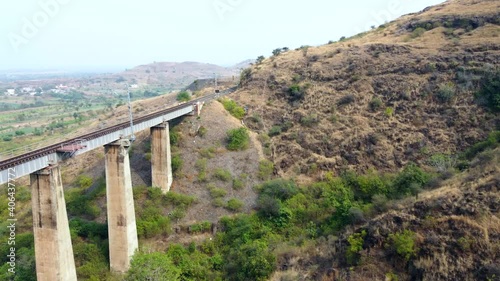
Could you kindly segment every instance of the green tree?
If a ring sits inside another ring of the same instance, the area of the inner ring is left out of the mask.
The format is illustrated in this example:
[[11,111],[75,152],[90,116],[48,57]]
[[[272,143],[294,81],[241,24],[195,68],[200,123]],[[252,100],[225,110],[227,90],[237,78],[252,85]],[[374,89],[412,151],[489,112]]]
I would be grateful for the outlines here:
[[173,264],[171,259],[165,254],[158,252],[153,253],[136,253],[133,258],[131,263],[131,267],[127,274],[125,278],[126,281],[148,280],[155,281],[162,281],[166,280],[173,281],[180,280],[180,275],[181,271]]
[[281,54],[282,50],[281,48],[276,48],[278,49],[273,50],[272,54],[275,56],[279,56],[277,55]]
[[392,193],[393,197],[399,198],[414,193],[415,189],[421,188],[428,183],[430,178],[429,175],[416,165],[412,163],[405,167],[402,172],[400,172],[393,182]]
[[270,250],[266,242],[259,240],[254,240],[247,243],[238,248],[231,249],[229,254],[226,259],[226,272],[228,280],[254,280],[258,281],[263,280],[267,280],[274,270],[275,268],[276,258]]
[[187,92],[185,91],[181,91],[177,96],[177,101],[182,102],[186,102],[190,100],[191,99],[191,95]]

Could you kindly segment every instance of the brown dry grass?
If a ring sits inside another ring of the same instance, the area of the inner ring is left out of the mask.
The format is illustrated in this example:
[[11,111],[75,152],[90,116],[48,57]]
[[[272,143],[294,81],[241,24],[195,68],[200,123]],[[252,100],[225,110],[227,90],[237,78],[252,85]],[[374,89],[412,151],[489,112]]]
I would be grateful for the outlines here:
[[[453,39],[446,36],[444,27],[436,27],[413,39],[409,38],[411,31],[402,28],[409,22],[416,22],[443,16],[453,16],[456,11],[461,16],[494,14],[497,3],[490,1],[450,1],[424,12],[408,15],[375,30],[337,43],[286,52],[270,58],[252,68],[252,77],[246,86],[232,95],[239,102],[250,107],[250,115],[255,114],[262,116],[265,121],[259,133],[266,133],[272,126],[291,121],[295,126],[288,132],[272,139],[273,154],[269,157],[279,167],[278,174],[285,177],[298,177],[303,184],[322,176],[322,172],[334,170],[351,169],[364,171],[370,168],[386,171],[395,171],[410,161],[422,164],[427,156],[418,151],[425,146],[429,154],[446,151],[452,153],[462,149],[483,138],[493,127],[483,109],[474,104],[472,92],[458,94],[445,105],[439,103],[433,96],[438,85],[454,80],[454,70],[459,66],[468,67],[463,57],[469,55],[464,50],[486,48],[490,52],[474,51],[470,61],[493,65],[499,52],[493,46],[498,45],[500,29],[495,25],[489,24],[470,31],[456,30],[458,38]],[[286,101],[287,88],[296,83],[308,87],[304,100],[296,106]],[[306,128],[298,124],[301,118],[316,113],[320,122],[313,128]],[[380,98],[385,105],[377,112],[369,112],[369,103],[375,97]],[[314,174],[305,175],[299,171],[316,162],[322,171]],[[346,95],[355,96],[355,102],[342,107],[336,106],[337,100]],[[365,144],[373,135],[379,139],[376,145]],[[384,114],[385,107],[394,108],[394,114],[389,117]],[[452,66],[440,62],[451,60]],[[459,140],[475,140],[466,144]],[[450,119],[455,120],[455,125],[450,125]],[[438,67],[451,68],[442,71]],[[485,63],[484,55],[490,56]],[[424,69],[433,66],[433,71]],[[302,139],[298,138],[301,134],[306,135]],[[445,115],[453,112],[453,117]],[[326,147],[328,142],[332,147]],[[466,7],[466,12],[461,12]]]

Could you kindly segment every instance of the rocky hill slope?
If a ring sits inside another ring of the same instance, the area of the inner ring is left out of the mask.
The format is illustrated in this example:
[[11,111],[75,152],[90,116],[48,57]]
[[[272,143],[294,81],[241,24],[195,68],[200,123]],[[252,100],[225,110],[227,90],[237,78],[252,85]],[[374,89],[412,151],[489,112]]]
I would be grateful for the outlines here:
[[[500,196],[498,188],[500,187],[500,149],[481,153],[472,163],[472,169],[445,182],[442,187],[425,193],[417,198],[409,198],[389,206],[388,211],[363,223],[350,226],[336,236],[321,237],[314,244],[303,247],[299,252],[284,254],[279,260],[278,271],[271,280],[498,280],[500,273],[500,219]],[[353,238],[358,238],[359,246],[356,255],[352,255]]]
[[258,132],[272,136],[268,155],[275,162],[278,175],[289,177],[296,176],[306,181],[328,171],[337,172],[348,169],[363,171],[373,168],[385,171],[395,171],[409,162],[424,163],[429,155],[436,153],[455,153],[485,137],[492,129],[499,126],[499,116],[484,106],[484,100],[473,95],[480,90],[486,75],[498,77],[498,63],[500,59],[500,5],[498,1],[455,0],[439,5],[383,25],[369,32],[318,47],[303,47],[293,51],[284,51],[253,66],[242,74],[242,88],[232,96],[250,110],[244,123]]
[[240,68],[248,67],[251,64],[247,61],[231,67],[224,67],[212,64],[195,62],[184,62],[180,63],[172,62],[155,62],[151,64],[143,65],[128,70],[115,76],[124,78],[129,81],[134,81],[140,84],[156,84],[168,86],[178,89],[185,87],[197,79],[201,79],[214,78],[215,74],[218,77],[228,77],[239,76]]

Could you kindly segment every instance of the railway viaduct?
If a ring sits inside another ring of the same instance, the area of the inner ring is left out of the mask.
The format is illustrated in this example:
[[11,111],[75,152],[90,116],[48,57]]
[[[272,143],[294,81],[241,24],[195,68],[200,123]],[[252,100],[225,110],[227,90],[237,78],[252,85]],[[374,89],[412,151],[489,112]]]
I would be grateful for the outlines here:
[[112,271],[125,273],[129,268],[131,259],[138,246],[138,242],[128,149],[132,142],[127,138],[140,131],[150,128],[151,136],[152,187],[160,188],[165,193],[169,191],[172,181],[172,177],[169,132],[169,121],[185,115],[199,115],[204,103],[214,99],[223,94],[216,93],[179,105],[135,119],[133,125],[127,122],[93,132],[12,158],[0,162],[0,185],[16,178],[29,175],[32,194],[32,207],[37,277],[38,281],[68,281],[77,280],[75,265],[61,177],[61,172],[59,164],[70,158],[80,155],[104,145],[105,155],[107,214],[109,243],[110,267]]

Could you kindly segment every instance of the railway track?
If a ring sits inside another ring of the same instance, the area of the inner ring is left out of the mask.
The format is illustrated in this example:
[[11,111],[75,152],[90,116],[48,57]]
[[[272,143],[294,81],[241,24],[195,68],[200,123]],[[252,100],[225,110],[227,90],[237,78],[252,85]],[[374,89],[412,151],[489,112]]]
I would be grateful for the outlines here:
[[[65,146],[72,145],[83,139],[88,141],[110,133],[122,130],[130,127],[130,120],[122,123],[115,125],[86,134],[67,140],[50,145],[24,154],[0,161],[0,171],[16,166],[47,155],[55,153],[59,149]],[[217,98],[228,93],[228,92],[224,93],[217,93],[209,95],[181,104],[134,119],[134,123],[140,123],[187,107],[192,106],[199,102],[207,102]]]

